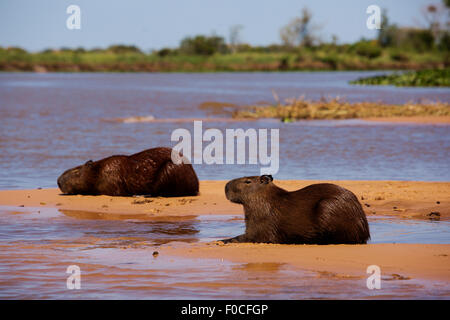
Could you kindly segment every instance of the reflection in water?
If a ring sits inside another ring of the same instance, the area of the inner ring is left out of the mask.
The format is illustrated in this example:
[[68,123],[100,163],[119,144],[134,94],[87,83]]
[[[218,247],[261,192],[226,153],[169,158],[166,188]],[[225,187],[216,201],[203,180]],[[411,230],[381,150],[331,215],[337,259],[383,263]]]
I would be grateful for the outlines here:
[[379,217],[373,216],[368,218],[370,227],[371,237],[370,243],[414,243],[431,244],[435,243],[450,244],[450,221],[444,221],[421,220],[409,219],[403,219],[388,217]]
[[[300,270],[279,262],[263,263],[234,263],[217,259],[183,258],[152,253],[158,252],[160,246],[172,246],[179,242],[211,241],[242,233],[245,226],[241,216],[208,216],[162,217],[140,220],[136,217],[116,215],[112,220],[101,219],[99,213],[41,208],[37,209],[4,207],[0,209],[0,299],[22,299],[26,298],[43,299],[115,299],[120,298],[149,299],[275,299],[374,298],[449,298],[448,284],[405,279],[398,275],[386,275],[383,284],[383,290],[375,292],[366,289],[364,276],[351,276],[326,272],[316,272]],[[421,221],[415,222],[370,217],[373,242],[389,242],[396,237],[397,242],[430,241],[436,243],[450,243],[449,239],[438,234],[449,234],[449,223]],[[78,265],[82,272],[82,290],[66,290],[66,268],[70,265]],[[408,237],[404,238],[399,228],[409,229]],[[432,224],[432,229],[425,229]]]

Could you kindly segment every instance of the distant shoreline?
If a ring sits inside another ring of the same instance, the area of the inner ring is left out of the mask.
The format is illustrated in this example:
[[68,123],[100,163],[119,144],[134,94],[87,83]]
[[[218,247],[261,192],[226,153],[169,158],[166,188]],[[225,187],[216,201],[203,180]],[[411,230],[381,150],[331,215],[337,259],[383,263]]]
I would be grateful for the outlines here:
[[211,72],[298,71],[347,71],[403,70],[444,69],[448,62],[444,53],[435,51],[423,53],[411,52],[404,53],[405,57],[400,60],[395,54],[396,50],[389,48],[381,49],[378,56],[370,57],[349,49],[327,47],[275,52],[257,52],[217,53],[209,55],[195,54],[169,54],[133,52],[116,52],[109,50],[92,51],[54,50],[43,52],[31,53],[18,48],[2,49],[0,46],[0,71],[59,72]]
[[24,63],[0,63],[0,72],[32,72],[37,73],[66,72],[75,73],[79,72],[118,73],[126,72],[129,73],[150,73],[154,72],[165,73],[174,73],[178,72],[189,73],[239,72],[299,72],[303,71],[307,72],[320,71],[391,71],[410,70],[437,69],[442,67],[441,63],[412,64],[408,63],[387,63],[372,65],[351,65],[339,68],[335,68],[323,62],[318,62],[307,64],[303,64],[286,68],[280,67],[278,63],[260,64],[247,65],[243,64],[233,64],[226,66],[214,65],[206,63],[198,65],[184,64],[166,64],[163,62],[131,64],[113,64],[109,65],[97,64],[46,64]]

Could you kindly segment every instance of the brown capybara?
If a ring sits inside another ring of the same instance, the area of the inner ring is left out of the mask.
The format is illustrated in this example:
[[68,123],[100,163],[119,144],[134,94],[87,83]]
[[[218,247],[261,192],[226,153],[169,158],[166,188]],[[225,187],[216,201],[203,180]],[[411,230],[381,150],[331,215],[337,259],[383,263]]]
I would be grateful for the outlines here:
[[246,229],[245,234],[229,239],[221,240],[225,242],[244,242],[294,244],[365,244],[370,237],[369,228],[365,214],[357,198],[352,192],[337,185],[325,183],[321,184],[314,184],[293,192],[289,192],[275,185],[272,176],[268,175],[245,177],[232,180],[226,184],[225,191],[227,199],[232,202],[242,204],[244,208]]
[[159,147],[140,152],[129,156],[121,155],[116,155],[97,161],[89,160],[83,165],[65,171],[57,180],[58,186],[64,194],[125,196],[140,195],[163,196],[193,196],[198,194],[199,188],[198,178],[191,164],[186,163],[174,164],[171,159],[172,149],[163,147]]

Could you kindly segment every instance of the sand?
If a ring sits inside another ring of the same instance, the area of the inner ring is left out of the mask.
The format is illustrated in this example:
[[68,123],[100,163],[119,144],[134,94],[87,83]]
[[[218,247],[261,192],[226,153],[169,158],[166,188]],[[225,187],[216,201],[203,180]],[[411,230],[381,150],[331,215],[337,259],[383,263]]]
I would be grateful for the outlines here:
[[450,281],[450,245],[444,244],[380,244],[358,245],[329,245],[325,246],[313,245],[288,245],[266,244],[225,244],[217,243],[169,246],[161,249],[159,254],[169,254],[195,258],[212,258],[225,259],[233,262],[262,264],[277,263],[288,264],[300,269],[317,272],[333,279],[355,277],[367,277],[367,266],[376,265],[380,267],[382,275],[388,278],[407,279],[428,279],[444,281]]
[[[373,264],[380,266],[384,276],[390,279],[407,279],[414,278],[450,281],[450,244],[386,244],[318,246],[314,245],[233,244],[223,244],[219,242],[190,244],[184,243],[174,243],[160,248],[161,254],[199,258],[216,258],[245,263],[285,263],[297,268],[312,270],[334,279],[349,277],[366,277],[366,267]],[[236,215],[243,214],[242,206],[231,203],[224,197],[224,186],[227,181],[200,181],[200,195],[196,197],[158,198],[93,196],[71,196],[61,195],[59,189],[9,190],[0,192],[0,205],[14,207],[54,207],[64,210],[65,214],[80,218],[117,219],[131,218],[142,219],[154,219],[160,217],[177,217],[197,215]],[[448,220],[450,216],[450,182],[369,181],[325,181],[336,183],[354,192],[360,200],[367,215],[384,215],[422,219]],[[295,190],[310,184],[324,181],[287,180],[289,181],[275,181],[278,185],[289,190]]]
[[[224,191],[225,181],[200,181],[200,195],[195,197],[154,198],[134,197],[86,196],[77,195],[73,196],[62,195],[58,189],[11,190],[0,192],[0,205],[34,207],[56,207],[60,209],[79,211],[88,211],[102,213],[103,218],[114,219],[129,215],[137,215],[143,218],[162,216],[207,215],[212,214],[229,215],[243,214],[243,210],[241,205],[231,203],[225,198]],[[389,215],[403,217],[429,219],[450,219],[450,182],[420,182],[398,181],[341,181],[285,180],[283,181],[275,181],[277,185],[290,191],[298,189],[314,183],[329,182],[338,184],[354,192],[360,200],[367,215]],[[440,214],[430,214],[436,211]]]

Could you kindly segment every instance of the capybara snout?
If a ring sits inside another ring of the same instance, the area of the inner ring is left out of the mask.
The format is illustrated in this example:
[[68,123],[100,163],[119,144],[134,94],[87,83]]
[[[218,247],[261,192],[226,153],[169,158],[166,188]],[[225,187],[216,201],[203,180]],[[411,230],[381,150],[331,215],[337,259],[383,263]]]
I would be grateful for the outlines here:
[[91,185],[91,181],[93,177],[88,170],[91,168],[93,161],[89,159],[85,164],[65,171],[57,180],[58,186],[63,193],[68,194],[83,194],[83,191],[89,190]]

